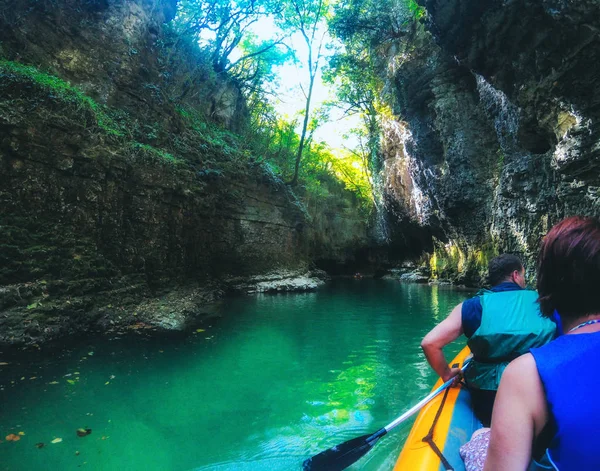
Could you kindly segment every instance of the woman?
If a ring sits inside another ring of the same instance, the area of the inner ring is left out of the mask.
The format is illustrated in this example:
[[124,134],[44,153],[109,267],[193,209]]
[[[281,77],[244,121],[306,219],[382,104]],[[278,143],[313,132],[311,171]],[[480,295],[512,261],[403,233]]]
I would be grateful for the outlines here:
[[600,394],[600,222],[597,218],[571,217],[555,225],[543,240],[537,266],[537,286],[542,314],[549,317],[556,311],[560,317],[565,335],[511,362],[505,371],[500,384],[492,419],[490,442],[484,471],[518,471],[527,469],[533,456],[533,446],[547,448],[546,456],[553,468],[563,471],[600,470],[600,402],[597,398]]

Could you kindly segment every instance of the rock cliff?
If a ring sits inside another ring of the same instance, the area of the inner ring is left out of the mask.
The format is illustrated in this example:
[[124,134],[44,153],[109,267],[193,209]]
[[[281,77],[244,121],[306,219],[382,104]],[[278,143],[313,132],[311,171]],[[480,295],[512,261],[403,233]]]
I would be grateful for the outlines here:
[[388,120],[384,135],[386,146],[385,175],[387,192],[421,225],[441,230],[436,252],[431,261],[434,275],[468,281],[478,281],[490,256],[507,251],[523,255],[531,271],[540,238],[555,221],[572,214],[598,214],[600,138],[600,60],[600,3],[596,1],[570,2],[559,0],[537,1],[520,0],[499,2],[489,0],[457,1],[420,0],[428,13],[403,39],[386,48],[388,69],[383,71],[393,92],[394,119]]
[[[150,328],[181,329],[206,315],[208,305],[246,278],[260,289],[261,277],[280,280],[278,289],[288,286],[298,289],[302,283],[284,280],[305,275],[315,258],[353,259],[355,249],[366,242],[366,224],[347,207],[343,222],[326,217],[308,213],[290,189],[245,150],[236,134],[247,120],[244,100],[235,84],[215,75],[205,64],[197,47],[176,37],[165,23],[175,15],[176,1],[152,0],[29,1],[17,2],[2,0],[0,4],[0,344],[32,344],[90,329]],[[322,235],[334,226],[342,235]],[[313,278],[306,278],[305,288],[317,286]]]

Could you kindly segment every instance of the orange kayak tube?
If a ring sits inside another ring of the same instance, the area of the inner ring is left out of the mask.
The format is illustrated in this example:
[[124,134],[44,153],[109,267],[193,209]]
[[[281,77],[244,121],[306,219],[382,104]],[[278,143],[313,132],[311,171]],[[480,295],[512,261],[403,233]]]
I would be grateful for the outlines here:
[[[455,471],[461,471],[465,469],[464,464],[459,454],[459,448],[470,439],[473,432],[482,426],[474,414],[471,405],[470,396],[467,390],[460,385],[449,389],[447,396],[433,431],[433,441]],[[394,471],[442,471],[446,469],[440,458],[434,451],[430,445],[423,440],[429,433],[444,397],[446,393],[442,393],[426,405],[419,414],[412,428],[394,468]],[[450,365],[458,363],[460,367],[470,353],[469,347],[465,347],[454,359]],[[443,384],[440,378],[432,389],[437,388]]]

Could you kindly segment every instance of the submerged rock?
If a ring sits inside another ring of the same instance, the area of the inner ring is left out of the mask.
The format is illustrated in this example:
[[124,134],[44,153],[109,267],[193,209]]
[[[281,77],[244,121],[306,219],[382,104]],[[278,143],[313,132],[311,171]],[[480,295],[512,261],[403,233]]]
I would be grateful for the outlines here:
[[90,428],[80,428],[76,430],[76,433],[78,437],[84,437],[92,433],[92,429]]

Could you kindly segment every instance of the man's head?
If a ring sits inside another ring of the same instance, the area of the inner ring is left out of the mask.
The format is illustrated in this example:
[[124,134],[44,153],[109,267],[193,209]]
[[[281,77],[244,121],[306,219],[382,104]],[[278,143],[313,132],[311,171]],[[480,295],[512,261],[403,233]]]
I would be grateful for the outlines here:
[[562,317],[575,319],[587,315],[600,313],[600,297],[597,291],[600,284],[600,222],[597,218],[576,216],[565,219],[554,226],[543,239],[540,250],[537,268],[537,285],[541,312],[547,316],[551,316],[556,309]]
[[524,269],[523,265],[518,257],[510,254],[503,254],[494,258],[489,262],[488,269],[488,280],[491,286],[495,286],[503,282],[513,282],[524,288],[526,283]]

